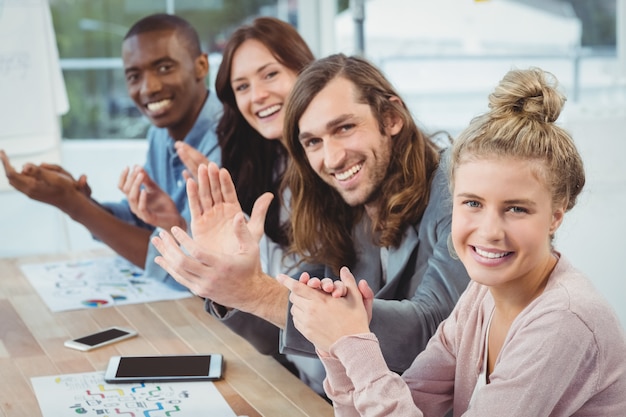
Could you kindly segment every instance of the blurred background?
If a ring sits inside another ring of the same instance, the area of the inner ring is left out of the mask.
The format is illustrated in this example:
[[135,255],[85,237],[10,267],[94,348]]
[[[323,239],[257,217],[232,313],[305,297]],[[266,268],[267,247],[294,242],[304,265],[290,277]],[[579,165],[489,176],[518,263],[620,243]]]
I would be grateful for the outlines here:
[[[100,0],[0,0],[0,90],[4,129],[0,127],[0,145],[17,164],[28,161],[59,162],[75,176],[86,173],[97,200],[119,200],[122,196],[115,186],[123,167],[145,162],[147,124],[126,93],[120,54],[122,38],[132,23],[146,15],[158,12],[178,14],[191,22],[198,31],[212,65],[208,85],[211,89],[224,41],[236,27],[260,15],[271,15],[289,22],[299,30],[318,58],[336,52],[363,55],[380,67],[399,90],[419,124],[428,131],[444,130],[454,136],[475,116],[486,110],[487,96],[508,69],[537,66],[552,72],[559,80],[569,100],[559,122],[573,134],[585,161],[588,177],[586,189],[557,235],[556,247],[589,275],[618,311],[622,324],[626,324],[626,279],[620,263],[626,231],[626,217],[620,212],[626,205],[626,171],[623,160],[626,149],[626,0]],[[0,256],[5,257],[100,248],[85,229],[57,211],[12,191],[3,175],[0,181]],[[36,67],[52,75],[59,66],[59,78],[45,79],[40,84],[26,81],[25,73]],[[5,125],[34,129],[46,126],[45,140],[33,133],[22,138]],[[50,33],[40,45],[28,39],[48,24]],[[53,109],[37,116],[32,107],[47,101],[54,102]],[[23,22],[7,17],[18,7],[29,10]],[[40,9],[45,8],[40,25],[28,7]],[[42,65],[35,65],[40,56],[47,56]]]

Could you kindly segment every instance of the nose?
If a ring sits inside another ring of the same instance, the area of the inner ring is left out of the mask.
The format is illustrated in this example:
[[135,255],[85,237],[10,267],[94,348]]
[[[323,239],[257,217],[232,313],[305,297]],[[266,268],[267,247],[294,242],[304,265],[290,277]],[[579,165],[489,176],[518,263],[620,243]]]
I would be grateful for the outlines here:
[[345,161],[346,157],[346,152],[344,147],[340,140],[335,139],[331,138],[327,138],[323,140],[324,146],[324,162],[325,166],[329,169],[336,169],[341,168]]
[[252,83],[251,86],[252,94],[252,98],[253,102],[258,103],[263,101],[268,97],[268,93],[266,88],[265,88],[259,83]]
[[162,84],[158,76],[148,73],[146,73],[143,78],[141,86],[141,91],[142,95],[146,95],[148,96],[157,92],[160,91]]
[[493,209],[484,210],[479,226],[481,235],[487,242],[496,242],[502,240],[505,235],[505,226],[502,214]]

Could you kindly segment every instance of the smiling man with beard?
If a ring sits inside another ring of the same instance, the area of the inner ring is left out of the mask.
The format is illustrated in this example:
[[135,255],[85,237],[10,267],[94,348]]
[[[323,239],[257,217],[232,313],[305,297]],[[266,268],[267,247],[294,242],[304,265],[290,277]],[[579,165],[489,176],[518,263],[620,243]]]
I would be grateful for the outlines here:
[[45,163],[40,165],[26,164],[20,173],[15,170],[4,152],[0,150],[0,156],[8,179],[12,186],[32,199],[55,206],[86,227],[93,236],[136,265],[145,268],[148,276],[179,286],[152,261],[157,252],[150,243],[150,237],[159,227],[167,229],[175,225],[185,228],[189,217],[183,172],[186,168],[176,152],[174,144],[180,140],[198,150],[210,160],[219,163],[220,155],[215,129],[223,108],[216,96],[208,91],[205,82],[209,67],[207,55],[202,52],[197,32],[187,21],[174,15],[156,14],[141,19],[130,28],[122,43],[122,56],[128,93],[138,108],[152,123],[148,136],[147,160],[143,167],[125,168],[117,184],[127,198],[117,203],[99,203],[92,198],[85,174],[76,179],[62,167]]
[[[291,196],[289,202],[290,249],[303,260],[296,278],[320,277],[337,278],[342,267],[347,265],[357,278],[367,281],[374,294],[371,328],[378,338],[387,365],[395,372],[403,372],[424,348],[442,320],[448,316],[469,281],[468,275],[460,261],[451,257],[448,247],[452,211],[446,171],[448,155],[419,128],[399,95],[380,70],[362,58],[334,55],[314,61],[300,73],[287,101],[283,134],[283,141],[290,157],[284,179]],[[261,270],[258,241],[263,229],[264,212],[271,199],[266,193],[258,199],[247,222],[243,216],[228,171],[213,164],[199,171],[197,186],[189,182],[192,238],[178,226],[152,240],[162,255],[155,260],[179,282],[210,301],[224,323],[245,337],[263,352],[281,351],[297,362],[301,378],[321,394],[325,372],[313,346],[296,328],[288,290]],[[340,323],[352,323],[348,310],[321,324],[329,331]],[[281,331],[269,332],[267,322]]]

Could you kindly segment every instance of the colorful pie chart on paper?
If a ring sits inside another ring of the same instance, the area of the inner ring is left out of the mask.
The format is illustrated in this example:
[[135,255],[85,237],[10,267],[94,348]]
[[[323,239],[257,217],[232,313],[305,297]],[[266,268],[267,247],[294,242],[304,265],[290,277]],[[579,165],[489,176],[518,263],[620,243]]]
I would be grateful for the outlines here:
[[95,308],[107,305],[109,303],[107,300],[97,299],[91,299],[89,300],[85,300],[81,303],[87,307],[90,307]]

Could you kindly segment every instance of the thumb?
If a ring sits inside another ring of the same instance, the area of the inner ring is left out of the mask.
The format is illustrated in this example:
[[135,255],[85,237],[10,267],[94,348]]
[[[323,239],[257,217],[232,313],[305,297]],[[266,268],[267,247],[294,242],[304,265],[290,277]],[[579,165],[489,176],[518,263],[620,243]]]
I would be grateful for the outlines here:
[[272,193],[266,192],[257,199],[254,204],[250,218],[248,226],[250,232],[257,241],[260,240],[264,232],[264,224],[268,209],[274,197]]
[[242,251],[246,251],[251,238],[251,234],[248,228],[248,224],[246,222],[245,216],[243,212],[238,212],[233,219],[234,227],[234,232],[236,237],[239,244],[239,249]]
[[373,291],[365,280],[361,280],[358,284],[358,288],[363,298],[363,302],[367,312],[368,318],[368,322],[371,322],[372,316],[374,296],[374,292]]

